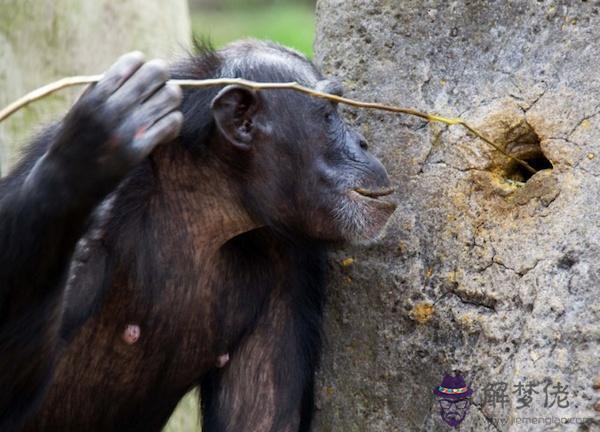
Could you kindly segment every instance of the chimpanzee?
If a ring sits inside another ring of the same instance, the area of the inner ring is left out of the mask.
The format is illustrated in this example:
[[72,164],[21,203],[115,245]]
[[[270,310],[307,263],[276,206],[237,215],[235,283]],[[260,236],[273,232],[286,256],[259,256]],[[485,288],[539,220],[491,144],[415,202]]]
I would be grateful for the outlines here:
[[367,150],[365,139],[341,119],[334,104],[289,90],[253,91],[238,85],[181,90],[165,81],[170,77],[194,79],[237,77],[258,81],[295,82],[340,95],[341,84],[325,78],[303,55],[273,43],[248,40],[231,44],[218,52],[201,45],[198,53],[168,69],[159,61],[146,62],[136,53],[121,57],[99,83],[89,88],[61,122],[49,128],[31,147],[21,164],[0,185],[0,431],[156,431],[162,428],[183,394],[200,385],[204,431],[308,431],[313,408],[313,375],[319,359],[324,294],[326,246],[333,242],[360,241],[377,236],[396,206],[383,197],[393,192],[385,169]]

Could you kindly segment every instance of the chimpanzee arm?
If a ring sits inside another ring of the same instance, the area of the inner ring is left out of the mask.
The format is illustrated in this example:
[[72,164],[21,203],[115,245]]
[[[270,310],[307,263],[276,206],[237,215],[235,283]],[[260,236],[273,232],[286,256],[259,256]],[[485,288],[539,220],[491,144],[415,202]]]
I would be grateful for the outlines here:
[[85,229],[87,219],[97,204],[110,193],[133,167],[149,154],[158,143],[177,134],[181,124],[181,114],[176,111],[182,97],[178,88],[164,84],[168,77],[167,65],[157,61],[144,63],[141,53],[132,53],[121,58],[105,75],[101,82],[87,90],[63,121],[49,129],[34,145],[29,155],[16,170],[0,183],[0,431],[14,430],[37,404],[50,378],[59,343],[58,332],[61,322],[64,282],[75,245]]
[[[265,432],[308,432],[313,414],[313,383],[320,350],[321,314],[321,293],[316,293],[307,305],[306,297],[299,300],[296,296],[274,295],[253,331],[230,356],[228,363],[210,373],[201,383],[202,400],[203,432],[238,432],[242,431]],[[306,296],[307,292],[299,295]]]

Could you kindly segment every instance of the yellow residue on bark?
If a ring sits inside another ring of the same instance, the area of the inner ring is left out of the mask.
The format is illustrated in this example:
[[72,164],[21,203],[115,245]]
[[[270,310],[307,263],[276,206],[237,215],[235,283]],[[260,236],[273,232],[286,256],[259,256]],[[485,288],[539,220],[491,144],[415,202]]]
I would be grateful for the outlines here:
[[414,305],[410,313],[410,317],[414,320],[421,324],[427,323],[431,318],[433,316],[434,310],[433,304],[429,302],[421,302]]

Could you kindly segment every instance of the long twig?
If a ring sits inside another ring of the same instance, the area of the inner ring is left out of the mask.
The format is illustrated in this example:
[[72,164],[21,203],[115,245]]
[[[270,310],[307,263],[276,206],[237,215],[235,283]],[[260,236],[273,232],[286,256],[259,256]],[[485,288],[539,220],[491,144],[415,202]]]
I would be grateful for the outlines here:
[[[411,109],[371,102],[364,102],[339,96],[318,91],[301,85],[295,82],[279,83],[270,83],[256,82],[238,78],[219,78],[217,79],[193,80],[169,80],[175,84],[184,87],[200,88],[234,84],[256,90],[281,89],[293,90],[316,97],[356,107],[399,113],[419,117],[429,122],[437,122],[449,125],[460,125],[504,155],[518,163],[532,173],[537,172],[528,163],[508,153],[501,147],[485,136],[460,118],[448,118]],[[103,75],[93,75],[91,76],[81,76],[67,77],[39,88],[12,103],[0,111],[0,123],[4,120],[23,107],[50,94],[65,88],[98,82]]]

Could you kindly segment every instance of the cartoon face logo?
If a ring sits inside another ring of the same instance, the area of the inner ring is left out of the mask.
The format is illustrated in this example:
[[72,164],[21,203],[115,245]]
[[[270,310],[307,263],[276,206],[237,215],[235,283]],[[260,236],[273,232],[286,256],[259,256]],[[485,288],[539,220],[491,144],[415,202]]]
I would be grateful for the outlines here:
[[470,403],[470,398],[474,391],[466,385],[463,377],[459,375],[453,376],[445,374],[441,384],[432,391],[438,398],[438,402],[440,409],[440,415],[443,420],[452,427],[457,427],[463,421],[467,414]]

